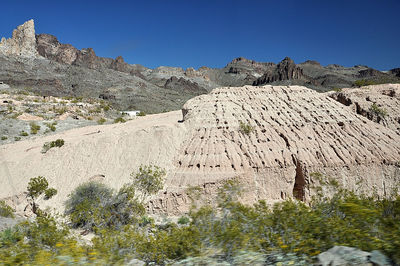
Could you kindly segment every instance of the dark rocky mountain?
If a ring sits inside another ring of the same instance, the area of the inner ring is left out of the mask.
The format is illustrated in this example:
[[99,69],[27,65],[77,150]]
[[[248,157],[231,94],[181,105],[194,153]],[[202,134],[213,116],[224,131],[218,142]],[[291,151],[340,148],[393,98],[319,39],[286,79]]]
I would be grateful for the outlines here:
[[122,109],[138,109],[150,113],[179,109],[189,99],[195,96],[206,93],[217,87],[272,84],[277,85],[303,85],[319,91],[326,91],[334,88],[351,87],[356,80],[362,79],[380,82],[400,82],[400,69],[395,69],[387,72],[383,72],[364,66],[345,67],[337,65],[322,66],[316,61],[309,61],[299,64],[287,57],[277,64],[269,62],[258,62],[241,57],[235,59],[222,68],[214,68],[202,67],[196,70],[192,68],[186,69],[162,66],[154,69],[150,69],[140,65],[126,63],[121,56],[114,59],[97,56],[92,48],[78,50],[73,45],[60,43],[56,37],[49,34],[35,34],[34,25],[32,20],[20,26],[13,32],[13,37],[7,40],[3,39],[0,44],[0,81],[9,84],[12,88],[27,89],[44,95],[65,96],[80,96],[107,99],[116,107]]

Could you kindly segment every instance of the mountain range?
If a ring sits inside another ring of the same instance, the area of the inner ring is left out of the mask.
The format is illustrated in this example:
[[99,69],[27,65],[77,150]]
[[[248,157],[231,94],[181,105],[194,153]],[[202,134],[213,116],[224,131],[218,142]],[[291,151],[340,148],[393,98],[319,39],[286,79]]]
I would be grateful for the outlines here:
[[351,87],[361,81],[367,84],[391,82],[395,83],[400,82],[400,67],[387,71],[380,71],[366,66],[358,65],[351,67],[336,65],[323,66],[317,62],[311,60],[298,64],[288,57],[278,63],[264,62],[258,62],[241,57],[234,59],[224,67],[218,68],[200,67],[199,69],[162,66],[152,69],[136,64],[127,64],[120,55],[116,59],[99,57],[92,48],[83,49],[79,50],[70,44],[61,44],[56,37],[49,34],[36,34],[33,19],[16,28],[10,40],[3,38],[0,44],[0,81],[9,85],[13,88],[26,89],[44,95],[100,98],[108,101],[121,110],[140,110],[150,113],[156,113],[179,109],[188,100],[198,95],[205,94],[218,87],[236,87],[246,85],[302,85],[321,92],[338,88]]

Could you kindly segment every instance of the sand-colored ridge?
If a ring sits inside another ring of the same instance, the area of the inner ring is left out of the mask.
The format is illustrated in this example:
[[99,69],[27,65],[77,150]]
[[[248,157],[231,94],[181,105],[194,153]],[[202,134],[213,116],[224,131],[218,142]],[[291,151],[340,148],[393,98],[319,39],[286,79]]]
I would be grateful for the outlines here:
[[[78,185],[96,175],[104,175],[103,182],[116,188],[129,181],[129,174],[141,164],[156,164],[168,170],[164,190],[149,203],[149,211],[157,213],[177,214],[187,211],[190,203],[185,191],[190,186],[201,186],[206,197],[215,198],[216,190],[224,180],[236,177],[241,181],[245,190],[241,200],[249,203],[264,198],[270,203],[291,197],[307,201],[316,193],[312,187],[320,185],[320,181],[312,173],[317,172],[336,181],[340,186],[369,193],[374,190],[380,195],[386,195],[400,180],[400,136],[394,131],[353,112],[349,108],[326,95],[301,86],[268,86],[260,87],[247,86],[235,88],[231,87],[215,89],[209,94],[196,97],[186,103],[182,111],[178,111],[142,117],[128,123],[88,127],[67,131],[61,134],[0,146],[3,168],[7,165],[13,184],[1,173],[0,186],[7,188],[0,192],[0,198],[22,193],[30,177],[42,175],[48,178],[49,182],[59,190],[59,194],[46,204],[61,209],[68,193]],[[40,153],[42,143],[62,137],[66,144],[60,149],[55,148],[44,154]],[[254,130],[248,134],[240,132],[240,121],[251,125]]]

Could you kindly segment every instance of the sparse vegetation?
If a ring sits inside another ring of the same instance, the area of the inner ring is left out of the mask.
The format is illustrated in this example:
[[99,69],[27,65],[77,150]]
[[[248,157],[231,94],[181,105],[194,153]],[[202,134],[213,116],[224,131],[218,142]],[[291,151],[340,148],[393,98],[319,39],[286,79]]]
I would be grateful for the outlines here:
[[1,138],[1,140],[7,140],[9,138],[7,136],[3,135]]
[[[298,201],[289,200],[276,204],[271,209],[263,200],[251,206],[242,204],[237,201],[240,196],[240,183],[234,180],[226,182],[217,197],[218,206],[203,205],[191,209],[187,216],[183,216],[175,223],[167,221],[156,225],[154,220],[144,215],[143,209],[130,208],[127,199],[135,199],[135,186],[131,183],[116,192],[99,183],[87,183],[80,186],[70,195],[66,209],[73,225],[95,231],[91,246],[79,243],[73,238],[65,224],[57,224],[55,219],[47,215],[39,216],[35,221],[23,223],[14,228],[0,234],[0,263],[5,264],[21,263],[26,264],[61,264],[65,261],[100,264],[126,264],[132,257],[149,264],[162,265],[179,261],[192,262],[258,262],[262,264],[278,264],[309,265],[315,262],[316,255],[336,245],[344,245],[358,248],[365,251],[380,250],[396,263],[400,263],[400,250],[398,218],[400,214],[400,197],[396,192],[391,199],[378,199],[373,197],[359,196],[350,191],[340,190],[332,199],[314,200],[308,205]],[[315,178],[325,179],[322,175],[314,174]],[[40,185],[38,191],[43,191],[45,186]],[[134,206],[143,206],[137,200]]]
[[138,116],[146,116],[146,113],[144,111],[140,111],[137,115]]
[[8,205],[7,204],[4,200],[1,200],[0,203],[0,216],[3,217],[8,217],[13,218],[14,216],[14,210]]
[[119,117],[115,119],[114,122],[115,123],[125,123],[126,121],[123,117]]
[[23,137],[28,136],[29,136],[29,134],[23,130],[18,134],[21,136],[25,136]]
[[98,121],[97,119],[97,123],[101,125],[105,123],[107,120],[106,119],[102,117],[102,119],[101,117]]
[[45,194],[45,199],[49,199],[55,195],[57,194],[57,190],[53,188],[49,188],[48,185],[49,185],[47,179],[42,176],[37,176],[39,177],[31,178],[28,184],[27,190],[28,192],[27,196],[30,198],[30,204],[32,208],[32,212],[37,215],[43,215],[43,213],[39,208],[36,202],[37,199],[43,194]]
[[49,123],[45,123],[45,124],[48,128],[49,129],[54,132],[55,130],[56,132],[56,128],[57,122],[56,121]]
[[162,189],[166,172],[165,170],[157,166],[151,165],[141,165],[138,170],[138,172],[132,172],[131,176],[134,188],[141,193],[142,197],[142,201],[148,196],[156,193]]
[[49,142],[47,142],[44,144],[41,152],[44,153],[45,153],[49,150],[54,147],[58,147],[59,148],[63,146],[64,144],[64,140],[62,139],[57,139],[57,140]]
[[21,137],[17,136],[15,136],[14,139],[16,141],[20,141],[21,139]]
[[255,129],[248,123],[244,123],[243,121],[239,121],[239,126],[240,132],[242,132],[244,134],[248,135]]
[[37,134],[41,127],[34,122],[31,122],[30,125],[31,134]]
[[376,115],[382,118],[383,118],[387,115],[387,111],[386,110],[379,107],[374,103],[373,103],[370,108],[370,111]]
[[188,224],[190,221],[189,217],[185,216],[181,216],[178,220],[178,224],[185,225],[183,224]]
[[391,83],[399,83],[399,81],[398,79],[388,78],[381,78],[379,79],[368,79],[356,80],[353,85],[356,87],[362,87],[372,85],[384,84]]
[[136,200],[134,189],[128,185],[123,186],[118,192],[114,193],[114,191],[100,183],[94,182],[90,182],[81,185],[72,193],[66,203],[66,214],[68,214],[74,227],[79,227],[95,231],[101,230],[106,228],[117,229],[125,225],[135,222],[137,218],[144,214],[144,206]]

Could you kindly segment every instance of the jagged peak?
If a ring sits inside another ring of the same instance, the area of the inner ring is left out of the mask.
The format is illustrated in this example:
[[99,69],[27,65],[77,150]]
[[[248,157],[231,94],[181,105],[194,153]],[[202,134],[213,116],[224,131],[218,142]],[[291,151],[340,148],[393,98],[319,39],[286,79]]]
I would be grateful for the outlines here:
[[38,53],[36,49],[36,37],[35,32],[34,21],[35,20],[31,19],[20,25],[13,31],[11,38],[7,39],[3,37],[0,43],[0,54],[3,54],[7,56],[13,55],[11,56],[30,57],[38,57]]

